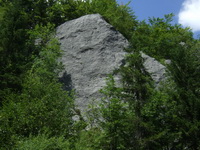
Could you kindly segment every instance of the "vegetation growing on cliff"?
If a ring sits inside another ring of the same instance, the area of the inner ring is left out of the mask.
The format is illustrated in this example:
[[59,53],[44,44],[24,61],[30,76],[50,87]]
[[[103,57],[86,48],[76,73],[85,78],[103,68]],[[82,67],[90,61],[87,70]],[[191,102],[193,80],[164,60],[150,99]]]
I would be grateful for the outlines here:
[[[184,28],[176,24],[171,24],[173,17],[172,13],[161,18],[152,18],[147,22],[139,22],[131,9],[126,5],[121,5],[117,4],[116,0],[87,0],[84,2],[81,0],[73,1],[75,0],[31,0],[27,1],[21,0],[0,0],[0,103],[0,149],[17,149],[21,150],[28,149],[41,150],[45,149],[96,150],[153,150],[184,149],[195,150],[200,148],[200,71],[200,41],[192,37],[192,33],[189,28]],[[100,105],[95,110],[96,116],[88,114],[89,120],[93,120],[99,117],[102,119],[96,119],[97,126],[93,126],[90,121],[85,122],[84,120],[74,122],[72,118],[75,112],[73,103],[74,99],[73,93],[67,92],[62,90],[62,85],[58,82],[57,75],[63,66],[56,61],[61,55],[59,45],[56,39],[53,38],[55,27],[63,23],[68,20],[74,19],[84,15],[95,13],[99,13],[128,39],[131,44],[130,48],[126,50],[128,54],[126,58],[127,65],[122,67],[118,71],[122,77],[122,87],[117,87],[112,77],[108,78],[107,85],[102,91],[104,96]],[[153,81],[143,67],[143,60],[140,55],[140,50],[155,58],[167,66],[168,70],[168,77],[167,82],[162,84],[159,88],[155,87]],[[164,59],[171,59],[171,64],[165,64]],[[86,131],[85,126],[92,127]],[[40,42],[36,42],[39,38]]]

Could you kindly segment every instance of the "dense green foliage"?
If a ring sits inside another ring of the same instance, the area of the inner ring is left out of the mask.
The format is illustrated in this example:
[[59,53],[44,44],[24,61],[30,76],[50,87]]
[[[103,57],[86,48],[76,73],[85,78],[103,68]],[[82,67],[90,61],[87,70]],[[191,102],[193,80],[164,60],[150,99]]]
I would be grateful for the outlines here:
[[148,25],[146,22],[141,22],[135,31],[132,36],[133,43],[135,43],[134,46],[137,49],[139,49],[143,51],[149,55],[154,57],[158,59],[172,59],[173,56],[176,51],[178,44],[183,42],[188,45],[192,45],[194,41],[193,40],[192,33],[189,28],[182,28],[181,25],[176,24],[174,25],[171,23],[173,19],[173,14],[169,14],[162,18],[151,18],[150,17]]
[[22,141],[19,141],[15,149],[18,150],[70,150],[69,142],[63,137],[53,137],[49,138],[48,135],[42,134],[43,135],[39,135],[35,137],[33,136],[26,139]]
[[51,136],[64,136],[67,138],[69,138],[73,132],[72,126],[73,122],[72,120],[73,112],[73,96],[69,96],[69,94],[62,90],[62,85],[58,81],[57,77],[61,66],[57,61],[60,55],[60,51],[58,42],[54,38],[50,39],[51,36],[49,36],[52,31],[53,26],[49,25],[45,27],[40,26],[36,26],[35,29],[30,32],[30,38],[36,39],[40,38],[41,40],[36,47],[40,50],[39,54],[33,58],[32,66],[24,75],[21,93],[11,93],[4,97],[4,103],[0,112],[1,129],[0,134],[1,140],[1,146],[8,149],[15,144],[17,138],[26,138],[30,136],[36,136],[45,132],[46,132]]
[[[196,150],[200,149],[200,60],[200,41],[192,37],[192,33],[189,28],[184,28],[180,25],[171,23],[173,19],[173,14],[166,15],[162,18],[150,18],[148,23],[144,21],[139,22],[131,9],[126,5],[121,5],[117,4],[116,0],[79,0],[26,0],[0,0],[0,119],[0,149],[32,150],[50,150],[52,149],[67,150],[173,150]],[[54,37],[54,28],[68,20],[74,19],[84,15],[98,13],[100,14],[129,40],[131,48],[124,50],[128,53],[126,57],[126,65],[113,72],[121,75],[121,83],[116,83],[111,74],[107,81],[107,85],[102,91],[103,95],[102,100],[98,105],[96,103],[91,106],[87,114],[87,122],[82,117],[79,122],[72,119],[76,111],[74,107],[74,96],[72,92],[63,91],[62,84],[58,82],[58,74],[62,68],[62,64],[58,63],[57,59],[61,57],[61,53],[58,42]],[[157,87],[151,77],[146,71],[143,65],[143,59],[141,56],[141,51],[155,58],[167,67],[168,71],[168,78]],[[165,59],[169,59],[172,63],[166,64]]]

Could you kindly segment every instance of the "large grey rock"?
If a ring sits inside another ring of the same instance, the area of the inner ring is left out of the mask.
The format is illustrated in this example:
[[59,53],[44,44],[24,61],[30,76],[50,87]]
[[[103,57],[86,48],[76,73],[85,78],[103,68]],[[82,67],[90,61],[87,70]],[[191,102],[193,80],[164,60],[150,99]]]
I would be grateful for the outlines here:
[[[92,15],[87,15],[77,19],[67,22],[63,24],[57,28],[57,36],[60,42],[63,52],[63,56],[61,60],[65,67],[62,73],[60,74],[61,80],[65,85],[65,89],[68,90],[75,89],[76,95],[76,104],[82,111],[87,107],[88,103],[92,100],[100,99],[101,95],[99,90],[107,84],[105,80],[108,74],[112,73],[115,69],[120,67],[124,62],[125,53],[123,49],[129,45],[127,40],[98,14],[94,14]],[[142,56],[144,59],[144,65],[146,69],[150,74],[153,80],[158,84],[164,78],[165,70],[165,66],[162,65],[153,58],[146,55],[142,52]],[[115,76],[115,80],[120,80],[119,76]]]
[[77,19],[67,22],[63,24],[57,28],[57,36],[61,44],[61,48],[63,51],[62,63],[64,64],[65,68],[61,75],[61,79],[65,84],[66,90],[75,89],[76,93],[76,103],[80,109],[85,109],[89,102],[91,100],[100,98],[99,90],[106,85],[105,78],[123,63],[123,60],[125,53],[123,49],[128,46],[128,41],[117,31],[109,24],[98,14],[91,15],[87,15]]

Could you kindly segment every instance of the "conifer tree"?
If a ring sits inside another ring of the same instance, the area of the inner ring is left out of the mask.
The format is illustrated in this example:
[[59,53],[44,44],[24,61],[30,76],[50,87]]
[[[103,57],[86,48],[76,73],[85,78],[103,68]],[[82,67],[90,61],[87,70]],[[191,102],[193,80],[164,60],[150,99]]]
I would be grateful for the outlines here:
[[118,71],[121,77],[121,87],[116,85],[113,78],[108,82],[107,87],[102,91],[105,95],[105,99],[102,103],[100,110],[101,110],[101,114],[103,118],[103,122],[101,123],[101,127],[102,127],[105,135],[102,139],[103,145],[102,149],[117,149],[121,150],[130,149],[149,149],[149,143],[144,140],[149,133],[148,125],[142,112],[146,103],[148,103],[148,100],[151,94],[151,89],[153,89],[149,75],[145,70],[143,66],[143,60],[139,52],[135,51],[134,53],[130,52],[133,50],[129,49],[128,48],[129,54],[126,58],[127,65],[121,67]]

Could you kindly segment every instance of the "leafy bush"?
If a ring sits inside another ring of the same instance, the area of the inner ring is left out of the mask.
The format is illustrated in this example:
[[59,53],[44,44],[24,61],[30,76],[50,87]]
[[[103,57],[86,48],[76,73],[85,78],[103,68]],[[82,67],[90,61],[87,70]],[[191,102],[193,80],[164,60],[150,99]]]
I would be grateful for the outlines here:
[[14,137],[26,138],[31,135],[36,136],[45,132],[47,130],[50,136],[57,136],[64,135],[66,138],[71,136],[73,132],[72,126],[73,122],[72,118],[74,105],[73,104],[73,95],[71,95],[67,92],[62,89],[62,84],[58,82],[58,73],[60,69],[60,65],[57,60],[60,55],[60,51],[58,43],[55,39],[46,39],[47,35],[50,35],[51,29],[50,24],[49,27],[38,26],[32,34],[38,38],[38,35],[44,34],[46,35],[40,36],[41,42],[38,46],[40,49],[39,55],[34,58],[33,64],[29,71],[26,74],[24,81],[22,85],[23,89],[21,94],[11,94],[6,96],[6,99],[4,104],[0,111],[0,133],[1,137],[0,143],[1,149],[9,146],[13,147],[16,141]]
[[68,141],[63,137],[50,137],[49,139],[49,136],[45,134],[39,134],[38,136],[34,137],[35,136],[30,136],[30,137],[21,141],[19,141],[14,149],[17,150],[70,150],[70,146]]

